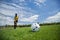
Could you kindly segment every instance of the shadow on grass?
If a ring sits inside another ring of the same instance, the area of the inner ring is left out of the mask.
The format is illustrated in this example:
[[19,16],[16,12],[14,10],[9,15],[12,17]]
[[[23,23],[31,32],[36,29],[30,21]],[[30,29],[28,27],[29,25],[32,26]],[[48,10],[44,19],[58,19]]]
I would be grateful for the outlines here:
[[34,31],[30,30],[29,32],[40,32],[38,31]]

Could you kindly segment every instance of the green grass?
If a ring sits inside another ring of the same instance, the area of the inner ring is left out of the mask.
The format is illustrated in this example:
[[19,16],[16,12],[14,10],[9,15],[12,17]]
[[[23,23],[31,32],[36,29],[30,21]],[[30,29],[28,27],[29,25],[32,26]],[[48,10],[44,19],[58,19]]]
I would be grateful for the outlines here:
[[37,32],[32,32],[30,27],[17,27],[17,29],[9,28],[1,29],[0,32],[0,40],[60,40],[60,25],[43,25],[45,26],[41,26],[40,30]]

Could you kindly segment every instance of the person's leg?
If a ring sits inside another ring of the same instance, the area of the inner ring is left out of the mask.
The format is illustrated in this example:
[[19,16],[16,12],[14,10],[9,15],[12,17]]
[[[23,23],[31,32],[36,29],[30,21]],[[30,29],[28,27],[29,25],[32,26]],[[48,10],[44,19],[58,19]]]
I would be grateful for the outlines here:
[[14,28],[15,30],[15,26],[14,24]]
[[16,29],[16,22],[14,22],[14,29]]
[[17,25],[17,21],[15,27],[16,30]]

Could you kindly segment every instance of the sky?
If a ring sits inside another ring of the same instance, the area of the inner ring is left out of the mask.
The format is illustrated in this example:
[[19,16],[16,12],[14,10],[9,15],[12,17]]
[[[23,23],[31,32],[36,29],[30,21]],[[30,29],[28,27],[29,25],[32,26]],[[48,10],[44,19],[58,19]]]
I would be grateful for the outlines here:
[[4,25],[8,24],[9,25],[13,25],[14,23],[14,19],[15,13],[17,13],[19,18],[18,21],[18,25],[23,24],[31,24],[35,22],[43,23],[47,23],[60,22],[60,0],[0,0],[0,25]]

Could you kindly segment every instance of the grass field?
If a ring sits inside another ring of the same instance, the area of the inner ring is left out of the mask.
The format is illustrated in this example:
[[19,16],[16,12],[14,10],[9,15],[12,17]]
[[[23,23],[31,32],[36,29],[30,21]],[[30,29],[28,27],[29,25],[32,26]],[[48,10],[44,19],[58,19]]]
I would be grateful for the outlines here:
[[30,27],[17,27],[17,29],[13,29],[13,27],[8,28],[0,29],[0,40],[60,40],[60,25],[43,25],[45,26],[41,26],[40,30],[37,32],[32,32]]

